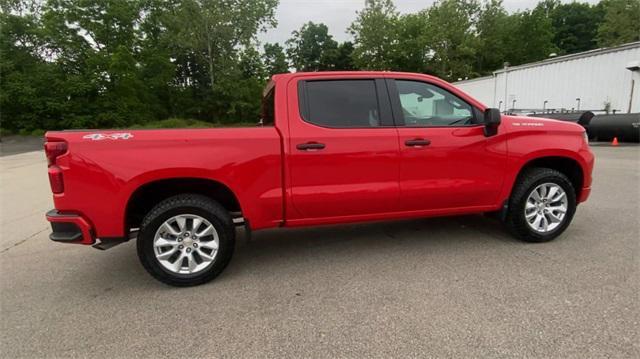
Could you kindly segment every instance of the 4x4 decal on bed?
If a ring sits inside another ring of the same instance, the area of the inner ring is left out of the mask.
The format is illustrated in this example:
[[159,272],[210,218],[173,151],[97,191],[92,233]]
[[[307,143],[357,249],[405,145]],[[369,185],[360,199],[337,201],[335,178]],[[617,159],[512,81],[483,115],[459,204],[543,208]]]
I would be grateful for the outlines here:
[[125,140],[135,137],[130,133],[117,133],[109,134],[93,133],[95,134],[90,134],[83,136],[83,139],[100,140],[108,139],[113,140],[123,139]]

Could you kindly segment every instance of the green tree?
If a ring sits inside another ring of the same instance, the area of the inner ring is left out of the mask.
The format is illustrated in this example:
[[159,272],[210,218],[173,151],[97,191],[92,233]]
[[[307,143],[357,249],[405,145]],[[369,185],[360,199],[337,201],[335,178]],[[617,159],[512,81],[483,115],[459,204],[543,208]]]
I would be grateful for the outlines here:
[[343,70],[341,71],[355,70],[356,68],[353,59],[354,46],[352,42],[346,41],[347,42],[340,43],[335,51],[335,53],[331,60],[333,70]]
[[[70,101],[81,107],[60,119],[64,126],[76,127],[83,124],[92,127],[124,126],[140,120],[149,120],[153,118],[153,105],[145,102],[146,89],[140,74],[138,51],[142,35],[139,29],[141,18],[142,1],[125,2],[114,0],[103,1],[97,0],[49,0],[46,5],[43,15],[44,30],[51,59],[66,75],[64,87],[69,91]],[[72,88],[74,84],[81,85],[76,89]]]
[[248,47],[255,38],[257,32],[276,25],[274,13],[278,0],[181,0],[176,7],[176,15],[172,18],[170,30],[176,34],[176,42],[193,52],[202,62],[206,63],[209,77],[209,85],[215,93],[215,79],[217,74],[221,72],[235,60],[238,47]]
[[14,130],[31,130],[52,124],[58,116],[66,110],[66,97],[60,86],[63,73],[53,64],[44,60],[41,55],[45,48],[46,44],[40,17],[41,8],[37,1],[4,1],[0,6],[0,106],[1,110],[0,121],[2,128]]
[[429,63],[431,53],[430,40],[427,31],[427,20],[428,18],[427,11],[423,11],[413,14],[406,14],[399,17],[396,22],[397,45],[394,50],[393,55],[393,62],[392,69],[413,72],[423,72],[432,73],[433,71]]
[[240,53],[238,66],[230,71],[220,81],[214,102],[224,112],[220,117],[221,120],[229,119],[233,121],[246,122],[257,121],[260,115],[260,107],[263,87],[266,83],[268,75],[261,59],[261,56],[255,47],[248,47]]
[[508,48],[509,38],[515,30],[514,24],[511,18],[504,8],[501,0],[492,0],[483,4],[479,15],[477,25],[477,55],[475,65],[475,70],[478,74],[483,75],[489,74],[493,71],[502,67],[504,62],[508,59],[509,53],[512,49]]
[[337,48],[338,44],[328,32],[328,28],[324,23],[316,24],[312,22],[308,22],[302,26],[300,30],[293,31],[290,39],[286,41],[287,47],[287,54],[293,67],[298,71],[311,71],[330,70],[333,68],[332,59]]
[[284,49],[281,45],[277,43],[272,44],[268,43],[264,45],[264,61],[267,73],[271,75],[282,73],[287,73],[289,70],[289,66],[287,62],[287,58]]
[[553,44],[554,33],[550,18],[546,16],[546,12],[542,9],[536,9],[513,14],[509,18],[511,28],[509,31],[510,35],[506,39],[506,46],[509,50],[505,56],[505,60],[512,65],[517,65],[542,60],[549,57],[547,56],[558,51],[557,47]]
[[621,44],[640,40],[640,1],[636,0],[603,0],[601,2],[605,13],[604,18],[598,29],[597,39],[598,45],[603,47],[620,45]]
[[560,54],[568,54],[590,50],[597,47],[596,40],[597,30],[603,19],[603,13],[600,7],[584,3],[575,2],[563,4],[556,0],[548,0],[538,4],[537,8],[541,8],[550,19],[554,32],[554,44],[559,50]]
[[430,63],[437,75],[446,79],[453,80],[474,76],[473,65],[476,53],[476,39],[473,30],[479,10],[479,4],[474,0],[443,0],[437,2],[427,10],[427,20],[425,31],[430,51]]
[[398,41],[396,27],[399,14],[391,0],[366,0],[364,9],[358,12],[357,18],[351,25],[348,30],[354,36],[354,51],[353,55],[355,64],[358,68],[374,70],[382,70],[394,68],[394,54]]

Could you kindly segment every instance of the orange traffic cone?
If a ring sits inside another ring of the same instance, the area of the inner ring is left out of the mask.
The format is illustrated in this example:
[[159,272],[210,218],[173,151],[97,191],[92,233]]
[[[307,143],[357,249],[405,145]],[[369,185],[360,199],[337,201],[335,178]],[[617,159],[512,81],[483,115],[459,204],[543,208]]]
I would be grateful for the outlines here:
[[617,137],[614,137],[612,142],[611,145],[614,146],[618,146],[619,144]]

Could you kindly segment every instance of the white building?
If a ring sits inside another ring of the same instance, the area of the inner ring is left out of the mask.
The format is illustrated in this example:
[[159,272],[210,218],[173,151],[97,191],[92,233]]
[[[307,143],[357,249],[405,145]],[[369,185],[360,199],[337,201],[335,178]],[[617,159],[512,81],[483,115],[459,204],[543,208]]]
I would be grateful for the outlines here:
[[488,106],[498,108],[503,111],[511,109],[550,110],[604,110],[608,104],[610,109],[619,113],[640,112],[640,41],[615,47],[592,50],[586,52],[550,58],[542,61],[497,70],[490,76],[457,82],[453,84],[476,98]]

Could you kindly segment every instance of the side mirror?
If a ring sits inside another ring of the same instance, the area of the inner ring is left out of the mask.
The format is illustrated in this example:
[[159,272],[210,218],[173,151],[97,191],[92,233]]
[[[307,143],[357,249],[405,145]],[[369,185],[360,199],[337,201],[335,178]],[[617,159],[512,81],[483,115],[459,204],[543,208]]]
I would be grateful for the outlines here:
[[501,114],[499,109],[493,108],[487,108],[484,113],[484,122],[485,126],[484,133],[486,137],[488,137],[496,135],[498,131],[498,128],[501,122]]

